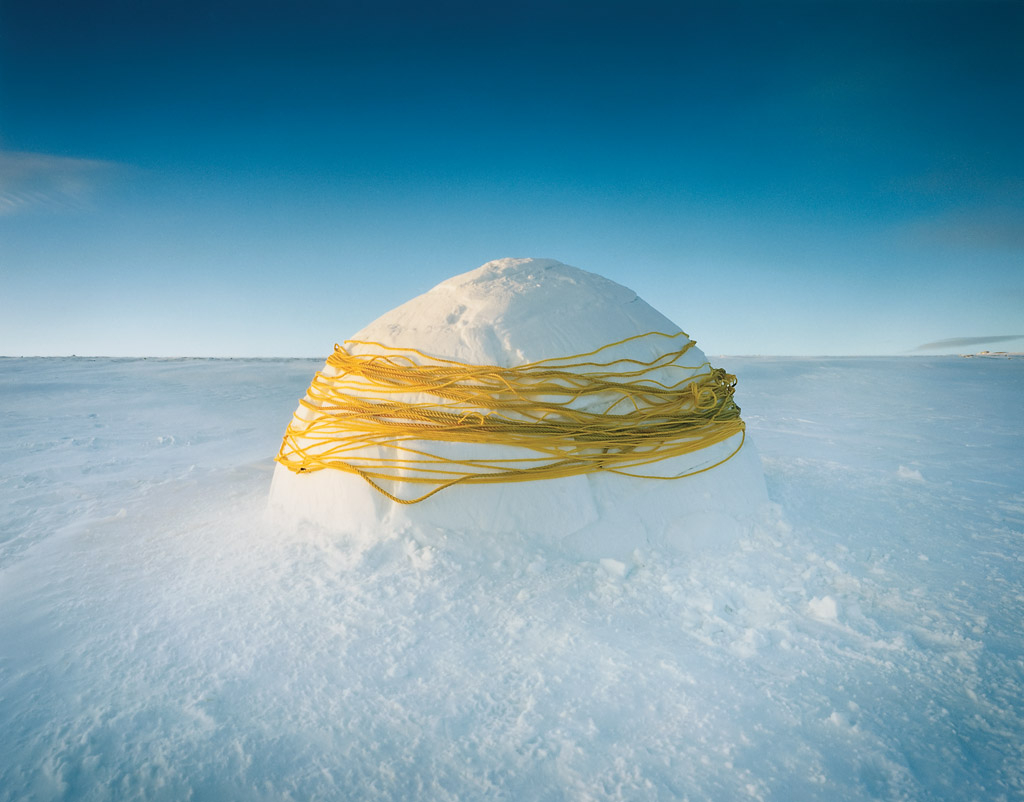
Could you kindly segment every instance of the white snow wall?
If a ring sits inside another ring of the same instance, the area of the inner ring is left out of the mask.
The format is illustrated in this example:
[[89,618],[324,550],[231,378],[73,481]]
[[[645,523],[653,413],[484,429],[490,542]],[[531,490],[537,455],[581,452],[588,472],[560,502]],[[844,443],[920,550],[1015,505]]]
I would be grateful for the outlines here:
[[[411,528],[428,535],[539,539],[589,558],[626,557],[639,548],[702,549],[719,542],[729,542],[751,525],[767,497],[759,459],[750,438],[735,457],[708,472],[669,481],[633,478],[601,472],[558,479],[501,484],[456,485],[414,505],[400,505],[388,500],[357,475],[334,470],[297,474],[277,464],[268,501],[273,516],[284,521],[309,521],[328,529],[367,538],[385,537],[397,530]],[[652,331],[675,333],[681,329],[626,288],[598,275],[546,259],[500,259],[441,283],[432,290],[392,310],[352,337],[466,362],[511,367],[528,362],[585,353],[612,342]],[[738,436],[704,450],[644,467],[645,472],[671,476],[717,462],[736,449]],[[615,355],[652,361],[666,345],[660,338],[644,338],[617,349]],[[685,357],[690,366],[706,361],[696,346]]]

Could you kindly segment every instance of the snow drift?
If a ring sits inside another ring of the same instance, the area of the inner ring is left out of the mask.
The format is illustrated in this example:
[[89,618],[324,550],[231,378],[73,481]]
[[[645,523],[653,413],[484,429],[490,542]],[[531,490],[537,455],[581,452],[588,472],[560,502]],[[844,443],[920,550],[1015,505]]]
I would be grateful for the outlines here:
[[[640,547],[669,545],[684,549],[731,539],[748,527],[767,498],[759,460],[749,439],[734,457],[707,472],[670,481],[656,481],[601,472],[549,480],[503,484],[453,486],[415,505],[398,505],[377,492],[359,476],[330,469],[301,475],[277,465],[268,504],[277,519],[314,522],[328,529],[371,537],[409,527],[449,539],[461,532],[487,536],[536,538],[588,557],[624,557]],[[502,367],[590,352],[607,344],[649,332],[678,333],[680,328],[623,286],[592,273],[545,259],[500,259],[448,280],[389,312],[352,337],[392,347],[415,348],[431,356]],[[659,476],[672,476],[715,464],[734,452],[739,443],[739,435],[712,446],[646,467]],[[614,356],[649,361],[659,356],[660,344],[648,338],[625,343]],[[698,366],[707,359],[695,346],[687,353],[686,364]],[[354,354],[369,347],[354,345]],[[307,414],[301,405],[295,415]]]

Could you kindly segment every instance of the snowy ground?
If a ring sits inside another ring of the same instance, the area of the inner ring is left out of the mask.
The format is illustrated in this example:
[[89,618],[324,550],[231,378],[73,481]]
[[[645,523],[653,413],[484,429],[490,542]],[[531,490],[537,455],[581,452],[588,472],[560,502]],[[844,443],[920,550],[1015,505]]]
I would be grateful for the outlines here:
[[377,543],[342,541],[307,526],[292,532],[267,522],[263,508],[278,440],[319,361],[0,359],[0,800],[718,799],[1024,799],[1024,422],[1024,360],[943,359],[717,359],[740,377],[738,398],[763,459],[775,510],[742,542],[698,554],[638,553],[630,564],[573,561],[533,541],[474,543],[466,532],[416,539],[399,532]]

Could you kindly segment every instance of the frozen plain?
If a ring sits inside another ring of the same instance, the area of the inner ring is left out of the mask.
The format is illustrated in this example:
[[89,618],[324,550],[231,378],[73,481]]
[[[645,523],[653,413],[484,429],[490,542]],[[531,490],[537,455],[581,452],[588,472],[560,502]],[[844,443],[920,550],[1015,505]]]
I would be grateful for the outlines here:
[[466,532],[414,538],[400,531],[374,542],[341,539],[308,526],[288,529],[265,519],[265,500],[280,436],[320,360],[0,359],[0,800],[327,800],[1024,799],[1024,360],[934,358],[827,359],[713,358],[740,377],[737,398],[763,461],[773,508],[749,537],[687,553],[639,552],[630,564],[573,561],[531,539],[473,543]]

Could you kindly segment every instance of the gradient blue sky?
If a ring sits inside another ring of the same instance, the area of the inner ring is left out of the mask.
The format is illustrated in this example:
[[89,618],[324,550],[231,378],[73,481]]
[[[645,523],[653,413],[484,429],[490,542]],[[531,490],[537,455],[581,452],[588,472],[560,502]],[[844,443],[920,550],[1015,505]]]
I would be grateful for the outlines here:
[[886,2],[446,2],[71,2],[0,0],[0,355],[319,356],[377,316],[451,275],[503,256],[549,256],[627,284],[686,330],[711,354],[893,354],[952,339],[933,351],[1024,350],[1024,339],[962,344],[956,339],[1024,335],[1024,3]]

